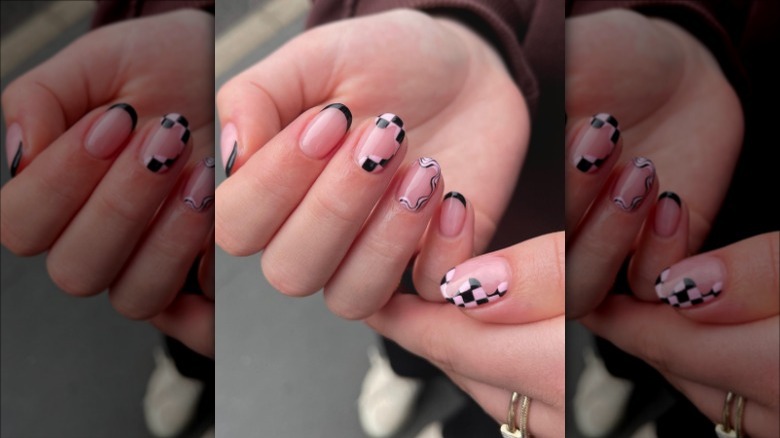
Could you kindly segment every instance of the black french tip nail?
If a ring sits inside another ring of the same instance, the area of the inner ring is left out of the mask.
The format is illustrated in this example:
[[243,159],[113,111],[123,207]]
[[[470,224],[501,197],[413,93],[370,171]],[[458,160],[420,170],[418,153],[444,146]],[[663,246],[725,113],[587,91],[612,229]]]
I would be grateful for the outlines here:
[[11,164],[10,169],[10,174],[12,178],[15,177],[22,157],[22,142],[20,142]]
[[675,202],[681,207],[681,200],[679,196],[675,193],[670,191],[665,191],[660,195],[658,199],[659,201],[665,198],[669,198],[671,199]]
[[124,103],[118,103],[111,106],[108,110],[116,108],[120,108],[126,111],[130,115],[132,122],[132,126],[131,130],[134,130],[137,124],[137,118],[138,120],[137,114],[135,110],[131,105]]
[[328,105],[324,107],[322,111],[329,108],[333,108],[337,109],[343,113],[347,121],[347,131],[350,129],[352,122],[353,117],[351,112],[347,106],[341,103],[334,103]]
[[445,195],[444,200],[448,199],[452,197],[458,200],[462,203],[465,208],[466,206],[466,200],[464,196],[460,193],[455,191],[451,191]]
[[225,172],[227,177],[230,177],[232,172],[233,167],[235,163],[235,161],[237,154],[237,141],[235,141],[231,153],[227,161],[225,168]]

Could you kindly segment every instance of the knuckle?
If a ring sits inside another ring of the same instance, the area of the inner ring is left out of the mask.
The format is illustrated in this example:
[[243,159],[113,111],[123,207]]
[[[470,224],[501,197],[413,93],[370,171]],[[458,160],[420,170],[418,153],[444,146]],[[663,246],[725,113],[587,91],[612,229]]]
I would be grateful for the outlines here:
[[281,261],[280,258],[266,252],[261,255],[261,269],[268,283],[275,289],[284,295],[295,297],[301,297],[311,295],[321,288],[312,286],[306,284],[307,277],[299,272],[295,272],[295,262],[292,267]]
[[107,285],[102,285],[92,276],[83,274],[80,269],[70,265],[69,261],[63,260],[55,253],[50,253],[47,257],[46,262],[48,274],[56,286],[68,295],[79,297],[93,296],[101,292]]

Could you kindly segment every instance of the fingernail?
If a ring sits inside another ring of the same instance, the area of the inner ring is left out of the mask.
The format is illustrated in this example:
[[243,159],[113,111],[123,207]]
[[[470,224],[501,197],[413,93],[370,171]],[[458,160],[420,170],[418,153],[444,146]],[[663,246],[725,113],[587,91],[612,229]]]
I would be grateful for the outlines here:
[[405,136],[405,132],[403,128],[403,121],[396,115],[389,113],[385,113],[376,118],[375,127],[368,131],[357,150],[356,159],[359,165],[368,172],[378,173],[382,171],[389,161],[394,157],[401,145]]
[[442,280],[440,288],[443,296],[449,302],[459,307],[471,308],[498,300],[506,294],[510,278],[510,267],[504,259],[496,256],[482,256],[460,264],[447,272]]
[[111,157],[124,143],[136,126],[137,120],[137,113],[131,105],[124,103],[118,103],[108,108],[104,114],[95,122],[86,138],[84,145],[87,152],[92,156],[99,159],[105,159]]
[[655,215],[653,223],[655,233],[662,237],[668,237],[673,235],[677,230],[681,214],[681,200],[677,194],[673,192],[667,191],[660,195],[656,206]]
[[467,209],[466,199],[461,193],[452,191],[446,194],[442,203],[439,227],[442,234],[447,237],[454,237],[460,234],[466,219]]
[[656,280],[655,289],[661,301],[675,307],[685,308],[710,301],[721,293],[726,271],[721,261],[716,257],[709,255],[698,255],[682,261],[664,270]]
[[585,173],[595,173],[601,168],[603,164],[611,155],[616,145],[620,135],[617,120],[609,114],[599,113],[592,117],[589,125],[584,131],[576,145],[573,148],[573,163],[578,170]]
[[301,137],[300,143],[300,147],[302,151],[306,156],[317,159],[325,157],[338,143],[349,129],[352,121],[352,115],[349,109],[344,105],[340,103],[335,103],[327,106],[316,116],[312,119]]
[[14,123],[7,129],[5,147],[6,148],[7,162],[9,166],[11,178],[16,175],[23,153],[23,148],[22,129],[18,123]]
[[409,167],[397,191],[398,199],[402,206],[408,210],[414,212],[418,211],[424,207],[435,191],[441,176],[441,167],[435,159],[427,157],[422,157]]
[[183,151],[186,145],[190,135],[186,118],[176,113],[171,113],[163,117],[161,121],[161,126],[152,135],[144,147],[142,156],[144,166],[153,172],[158,173],[164,173],[172,166]]
[[221,157],[226,176],[230,176],[238,153],[237,134],[237,129],[233,123],[230,123],[222,128],[220,147],[221,145]]
[[631,212],[637,209],[651,190],[655,177],[655,169],[651,160],[643,157],[635,157],[632,162],[626,165],[619,178],[616,182],[613,189],[613,200],[616,205],[624,211]]
[[197,212],[202,212],[209,208],[214,203],[215,179],[214,169],[215,167],[215,158],[210,156],[203,159],[193,170],[183,190],[183,199],[184,203]]

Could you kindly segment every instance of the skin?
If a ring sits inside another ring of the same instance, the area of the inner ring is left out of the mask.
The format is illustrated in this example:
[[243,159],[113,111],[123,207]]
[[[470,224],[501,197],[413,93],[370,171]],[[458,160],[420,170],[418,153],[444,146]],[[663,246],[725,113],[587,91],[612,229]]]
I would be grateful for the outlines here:
[[[648,19],[628,11],[611,11],[567,20],[567,107],[570,135],[593,113],[609,111],[618,118],[624,139],[615,152],[621,159],[611,159],[597,177],[589,180],[567,167],[567,273],[571,281],[567,296],[567,318],[579,318],[590,330],[653,366],[714,422],[719,422],[727,391],[745,396],[744,432],[750,436],[778,436],[780,387],[778,380],[778,280],[778,232],[756,236],[705,254],[718,259],[725,269],[724,292],[709,303],[678,310],[660,302],[654,291],[654,279],[661,271],[695,253],[710,228],[729,183],[742,140],[741,108],[733,91],[707,49],[681,29],[668,22]],[[639,155],[652,158],[658,171],[655,191],[673,190],[682,198],[680,221],[671,236],[658,236],[654,230],[656,205],[651,197],[634,213],[617,212],[609,203],[609,181],[616,176],[617,165]],[[629,258],[628,280],[634,296],[608,295],[621,264]],[[613,226],[618,220],[635,232],[622,233]],[[666,81],[648,80],[662,71]],[[701,366],[704,359],[719,366]]]
[[[206,243],[213,226],[213,214],[193,213],[180,200],[180,192],[192,168],[213,150],[212,64],[208,54],[213,46],[213,16],[190,10],[123,22],[90,32],[44,63],[18,78],[3,91],[2,101],[6,124],[19,123],[24,133],[25,153],[17,174],[0,192],[1,243],[17,255],[32,255],[47,251],[47,268],[54,282],[65,292],[77,296],[89,296],[109,288],[111,302],[118,312],[132,319],[163,318],[182,286],[191,264],[209,247]],[[186,115],[192,135],[180,158],[167,173],[154,174],[143,168],[138,158],[143,141],[159,126],[161,115],[174,112]],[[138,126],[127,142],[115,156],[100,160],[85,154],[82,144],[90,128],[109,106],[120,101],[130,103],[138,114]],[[213,356],[213,288],[209,297],[188,300],[190,307],[177,306],[171,309],[179,318],[168,318],[159,326],[203,354]],[[181,314],[212,315],[194,319],[197,330],[180,330]],[[213,278],[213,263],[199,266],[201,279]]]

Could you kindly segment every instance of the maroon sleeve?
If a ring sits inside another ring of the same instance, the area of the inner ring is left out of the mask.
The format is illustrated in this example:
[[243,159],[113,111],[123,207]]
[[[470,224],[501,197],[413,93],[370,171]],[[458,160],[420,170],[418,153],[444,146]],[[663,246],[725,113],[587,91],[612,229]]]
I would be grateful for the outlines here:
[[190,8],[199,9],[209,13],[214,14],[214,8],[215,0],[104,0],[100,0],[95,13],[93,17],[92,26],[94,28],[114,22],[144,16],[167,12],[183,8]]
[[561,83],[563,72],[562,64],[563,54],[563,5],[559,2],[518,0],[316,0],[307,25],[312,26],[339,19],[370,14],[403,7],[421,10],[434,15],[450,16],[459,20],[474,30],[496,47],[508,66],[518,86],[523,93],[533,115],[544,83]]
[[754,14],[755,7],[767,2],[758,1],[754,2],[743,0],[681,0],[675,1],[665,0],[608,0],[590,1],[567,0],[567,15],[582,15],[614,8],[628,8],[644,15],[665,19],[672,22],[685,29],[707,47],[717,60],[727,78],[740,96],[744,96],[748,91],[747,76],[740,57],[739,49],[743,35],[751,27],[749,23]]

